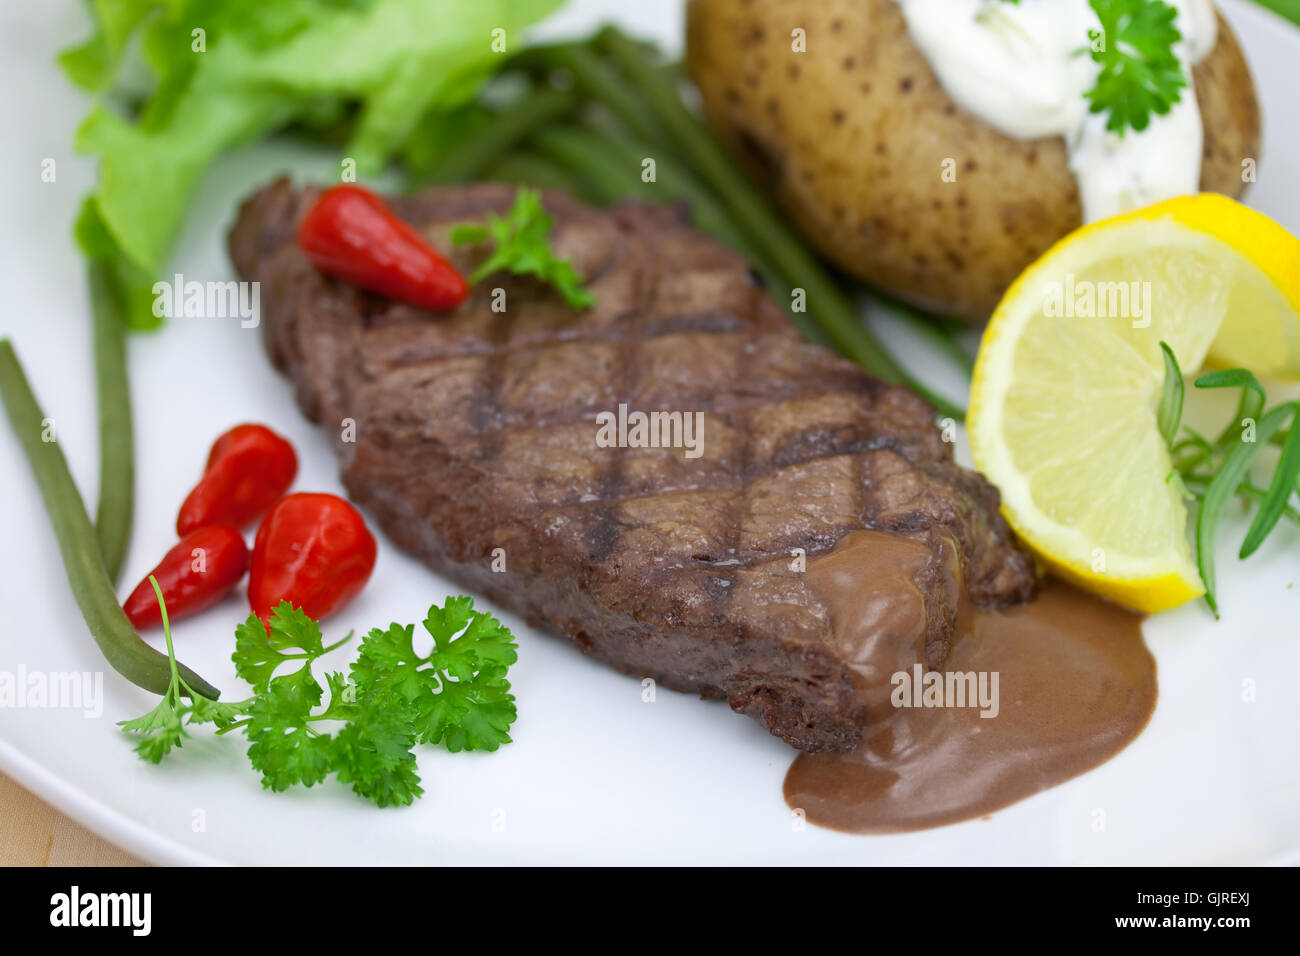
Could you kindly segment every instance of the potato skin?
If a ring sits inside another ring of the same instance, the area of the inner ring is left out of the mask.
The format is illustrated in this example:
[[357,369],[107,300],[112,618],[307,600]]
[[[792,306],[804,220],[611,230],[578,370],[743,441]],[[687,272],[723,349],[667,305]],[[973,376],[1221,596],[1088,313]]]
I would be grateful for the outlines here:
[[[1080,200],[1062,137],[1025,141],[1005,136],[959,108],[943,90],[923,54],[910,39],[902,13],[893,0],[690,0],[687,9],[687,66],[702,95],[706,116],[723,141],[792,219],[819,252],[847,272],[919,306],[979,323],[985,321],[1010,283],[1055,241],[1082,223]],[[1241,160],[1257,156],[1260,120],[1253,82],[1234,35],[1220,16],[1218,46],[1193,72],[1205,130],[1201,189],[1239,197],[1242,191]],[[806,53],[792,51],[793,29],[806,30]],[[956,161],[956,182],[940,179],[945,158]]]

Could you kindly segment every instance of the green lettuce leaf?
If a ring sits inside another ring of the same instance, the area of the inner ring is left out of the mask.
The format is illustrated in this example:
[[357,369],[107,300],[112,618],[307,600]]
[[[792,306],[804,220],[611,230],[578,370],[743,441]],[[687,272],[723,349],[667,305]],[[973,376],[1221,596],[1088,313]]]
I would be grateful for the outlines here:
[[[78,224],[77,235],[87,256],[110,262],[122,286],[133,326],[154,326],[149,288],[163,271],[192,196],[210,165],[223,153],[293,124],[315,126],[355,111],[355,124],[343,151],[362,175],[376,172],[407,144],[429,111],[462,108],[523,39],[524,29],[557,8],[563,0],[129,0],[92,0],[96,29],[91,38],[59,57],[72,81],[101,95],[77,132],[76,148],[99,157],[99,180]],[[153,85],[146,97],[122,105],[115,96],[138,36],[138,55]]]

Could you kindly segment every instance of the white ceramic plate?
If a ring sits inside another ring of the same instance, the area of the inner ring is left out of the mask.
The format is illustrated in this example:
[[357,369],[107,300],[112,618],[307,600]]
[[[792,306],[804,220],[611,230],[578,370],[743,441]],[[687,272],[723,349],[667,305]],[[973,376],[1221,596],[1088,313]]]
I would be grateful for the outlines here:
[[[1146,636],[1159,661],[1161,694],[1152,724],[1130,748],[1096,771],[979,821],[898,837],[858,837],[794,826],[780,791],[791,750],[724,706],[669,692],[643,704],[639,682],[613,673],[505,614],[522,647],[512,678],[520,709],[514,743],[491,755],[419,753],[427,795],[408,809],[378,811],[335,784],[287,794],[263,793],[238,740],[199,737],[158,768],[137,760],[114,725],[153,706],[153,698],[106,671],[101,717],[57,709],[0,709],[0,769],[103,836],[150,861],[177,863],[450,863],[551,862],[690,863],[1225,863],[1294,860],[1300,847],[1300,696],[1291,682],[1300,667],[1299,534],[1283,526],[1247,566],[1232,555],[1240,534],[1226,533],[1220,559],[1225,618],[1216,623],[1199,603],[1148,621]],[[0,258],[5,278],[0,334],[12,336],[82,488],[94,495],[97,455],[86,293],[69,226],[94,177],[91,164],[70,151],[71,133],[87,104],[54,69],[53,54],[87,32],[80,4],[5,4],[0,15],[0,127],[9,132],[0,155]],[[263,355],[258,334],[219,320],[175,320],[160,334],[133,338],[130,354],[138,436],[138,516],[123,585],[131,587],[173,541],[172,520],[214,437],[237,420],[264,420],[291,437],[302,459],[298,488],[341,491],[326,439],[303,420]],[[35,486],[8,427],[0,427],[0,597],[0,671],[78,672],[104,668],[74,605]],[[1293,90],[1300,31],[1244,1],[1222,4],[1242,39],[1264,99],[1266,139],[1252,203],[1300,233],[1300,144]],[[334,172],[333,157],[273,143],[226,158],[205,182],[175,256],[174,270],[205,279],[229,278],[223,238],[238,199],[279,172],[324,180]],[[388,621],[416,621],[448,585],[384,542],[377,569],[364,595],[327,625],[331,635]],[[222,688],[240,687],[229,662],[233,625],[247,610],[234,599],[177,629],[180,657]],[[574,2],[547,26],[547,33],[581,33],[608,16],[676,48],[682,12],[676,0],[637,4]],[[57,160],[57,182],[41,183],[41,160]]]

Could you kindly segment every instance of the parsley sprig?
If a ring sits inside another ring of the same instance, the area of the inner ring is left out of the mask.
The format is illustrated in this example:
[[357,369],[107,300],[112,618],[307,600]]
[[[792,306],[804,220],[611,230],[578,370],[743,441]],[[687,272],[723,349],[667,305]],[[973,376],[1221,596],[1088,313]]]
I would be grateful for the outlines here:
[[[1214,553],[1219,527],[1226,507],[1236,497],[1260,502],[1240,549],[1239,558],[1246,559],[1256,552],[1283,516],[1300,525],[1300,512],[1289,504],[1300,480],[1300,402],[1288,401],[1266,411],[1266,391],[1254,374],[1245,369],[1225,369],[1202,375],[1194,383],[1198,389],[1241,388],[1236,414],[1216,439],[1211,440],[1184,424],[1182,439],[1175,438],[1180,424],[1185,385],[1179,366],[1168,344],[1161,342],[1167,372],[1157,414],[1160,430],[1169,446],[1174,466],[1168,480],[1179,482],[1187,495],[1197,502],[1195,531],[1198,568],[1206,590],[1206,601],[1217,616],[1218,606]],[[1250,481],[1250,470],[1261,450],[1270,443],[1281,444],[1281,454],[1267,488],[1261,488]]]
[[471,597],[448,598],[442,608],[431,606],[422,627],[434,640],[429,654],[421,656],[413,647],[414,625],[391,625],[386,631],[374,630],[369,634],[351,671],[359,688],[369,696],[395,702],[403,708],[411,728],[421,743],[442,744],[449,750],[494,750],[510,740],[507,732],[517,713],[505,674],[516,658],[516,646],[509,631],[492,616],[474,611]]
[[[1101,29],[1090,31],[1086,49],[1100,68],[1096,82],[1085,94],[1092,113],[1107,113],[1106,129],[1122,137],[1129,128],[1141,133],[1149,126],[1152,114],[1165,115],[1179,100],[1189,81],[1174,48],[1182,37],[1176,23],[1178,9],[1162,0],[1088,0],[1100,22]],[[1017,5],[1020,0],[1002,0]]]
[[245,703],[228,704],[209,699],[198,693],[180,676],[174,650],[168,615],[159,584],[151,574],[148,579],[159,601],[171,673],[170,683],[156,707],[139,717],[119,723],[125,731],[140,735],[136,750],[142,758],[157,764],[172,750],[179,747],[188,736],[185,726],[210,723],[220,727],[228,727],[243,711]]
[[582,287],[583,280],[569,260],[556,258],[547,239],[554,222],[542,207],[540,195],[536,190],[519,188],[512,208],[503,217],[490,213],[485,225],[465,224],[454,227],[450,240],[456,245],[494,241],[495,245],[491,253],[468,279],[474,285],[493,272],[504,271],[520,275],[531,275],[555,287],[569,305],[577,309],[586,309],[594,304],[594,297]]
[[517,714],[506,672],[517,656],[510,631],[489,614],[475,610],[471,597],[451,597],[430,608],[422,627],[433,642],[428,655],[416,651],[414,626],[395,624],[368,632],[348,673],[326,672],[323,687],[313,672],[314,663],[352,638],[325,645],[318,624],[286,601],[275,608],[265,625],[254,615],[238,626],[233,659],[238,675],[252,685],[254,695],[240,702],[222,703],[197,695],[178,674],[163,597],[155,582],[173,674],[171,686],[153,711],[120,725],[139,739],[135,748],[142,758],[157,763],[189,736],[188,727],[212,723],[221,735],[242,729],[248,741],[248,758],[267,788],[279,792],[296,785],[313,786],[331,775],[380,807],[407,805],[423,793],[413,750],[417,744],[441,744],[449,750],[493,750],[510,741],[509,730]]
[[1101,33],[1090,46],[1090,56],[1101,67],[1095,86],[1085,94],[1093,113],[1108,112],[1107,129],[1121,137],[1129,127],[1140,133],[1148,127],[1152,114],[1165,115],[1179,101],[1188,81],[1174,48],[1182,36],[1175,22],[1179,10],[1161,0],[1089,0],[1101,23]]

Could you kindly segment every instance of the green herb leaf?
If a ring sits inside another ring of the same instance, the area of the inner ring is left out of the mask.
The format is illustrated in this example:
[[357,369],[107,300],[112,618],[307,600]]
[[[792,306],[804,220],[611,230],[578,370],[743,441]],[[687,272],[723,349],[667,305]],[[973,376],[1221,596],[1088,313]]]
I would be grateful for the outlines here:
[[1217,617],[1218,605],[1215,590],[1215,565],[1214,552],[1218,526],[1227,503],[1237,491],[1259,449],[1268,442],[1292,413],[1290,405],[1272,410],[1258,420],[1252,442],[1243,441],[1240,435],[1206,490],[1197,515],[1196,536],[1199,569],[1206,591],[1206,600]]
[[[1296,491],[1297,479],[1300,475],[1300,428],[1293,416],[1291,427],[1283,444],[1280,460],[1254,519],[1243,542],[1239,555],[1241,559],[1247,558],[1256,551],[1281,518],[1292,494]],[[1279,410],[1290,409],[1294,417],[1300,407],[1293,402]]]
[[1160,344],[1165,366],[1165,376],[1162,388],[1162,394],[1157,413],[1158,428],[1168,447],[1173,451],[1181,418],[1184,400],[1184,382],[1177,360],[1167,343],[1161,340]]
[[569,305],[578,309],[588,308],[594,304],[594,298],[582,286],[582,279],[573,268],[569,260],[556,258],[547,239],[554,222],[543,209],[539,192],[520,187],[513,205],[504,217],[490,213],[486,225],[467,224],[456,226],[450,234],[454,245],[476,244],[491,240],[495,243],[493,251],[469,278],[471,285],[496,272],[504,271],[519,275],[531,275],[555,287]]
[[1243,389],[1236,415],[1216,440],[1215,446],[1221,450],[1230,447],[1238,440],[1241,428],[1248,421],[1257,421],[1262,413],[1267,397],[1265,389],[1254,374],[1245,369],[1235,368],[1209,373],[1198,378],[1195,383],[1196,388],[1233,388],[1238,387]]
[[419,655],[413,648],[413,628],[394,625],[386,631],[374,630],[364,639],[352,673],[361,702],[379,694],[380,699],[395,698],[411,708],[413,724],[420,742],[432,744],[442,743],[450,750],[494,750],[511,739],[507,733],[517,714],[505,673],[516,658],[516,646],[508,629],[490,615],[474,610],[472,597],[448,597],[441,608],[432,606],[423,625],[435,643],[428,657]]
[[403,701],[414,700],[427,689],[426,675],[419,672],[423,661],[413,650],[413,625],[399,625],[395,623],[385,630],[372,629],[362,642],[359,656],[350,668],[353,681],[368,695],[374,693],[388,693]]
[[417,741],[413,727],[415,715],[413,708],[397,695],[374,691],[367,693],[364,704],[336,737],[334,757],[340,783],[352,783],[355,792],[382,807],[407,805],[423,793],[412,750]]
[[253,614],[236,628],[236,649],[232,657],[238,675],[260,692],[265,690],[275,670],[286,662],[305,659],[314,660],[351,638],[350,634],[337,644],[325,649],[318,624],[287,601],[282,601],[272,612],[266,626]]
[[1182,36],[1175,24],[1178,9],[1160,0],[1089,0],[1101,23],[1102,31],[1090,48],[1090,55],[1101,67],[1095,86],[1085,94],[1093,113],[1108,112],[1106,128],[1121,137],[1129,127],[1140,133],[1148,127],[1152,114],[1165,115],[1181,98],[1181,91],[1188,81],[1174,48]]
[[229,727],[246,714],[252,700],[228,703],[217,701],[198,695],[190,697],[190,724],[211,723],[221,730]]
[[154,709],[134,719],[118,722],[125,732],[141,735],[135,749],[142,758],[156,764],[174,748],[181,746],[183,739],[188,736],[183,726],[183,707],[179,706],[175,696],[169,691]]
[[[1237,491],[1242,497],[1262,502],[1268,491],[1244,480],[1238,487]],[[1283,506],[1282,515],[1295,524],[1300,525],[1300,511],[1288,504]]]
[[[253,767],[261,772],[263,786],[276,791],[281,791],[298,782],[309,787],[324,779],[329,769],[329,738],[320,736],[310,725],[310,706],[304,706],[298,697],[306,688],[306,682],[298,681],[297,694],[291,693],[281,697],[274,689],[291,678],[281,677],[272,681],[270,693],[258,696],[250,710],[245,731],[249,741],[248,756]],[[320,692],[319,686],[315,685],[318,700]]]
[[[268,790],[283,791],[295,785],[313,786],[334,774],[361,796],[382,807],[407,805],[423,793],[413,751],[417,742],[442,743],[450,750],[493,750],[510,740],[508,731],[515,718],[515,705],[505,673],[517,654],[510,632],[489,614],[475,611],[471,597],[448,597],[442,607],[431,606],[424,625],[433,642],[427,657],[414,651],[414,625],[371,630],[348,677],[335,671],[324,674],[325,688],[312,673],[312,664],[351,637],[326,647],[318,625],[300,610],[282,601],[265,625],[254,615],[238,626],[234,659],[239,675],[254,685],[255,696],[238,704],[225,704],[194,696],[173,665],[173,683],[155,709],[122,725],[141,738],[136,749],[143,758],[157,763],[187,737],[186,724],[213,723],[221,734],[241,728],[249,740],[248,757]],[[170,655],[173,651],[164,607],[164,625]],[[342,725],[333,736],[324,728],[328,722]],[[299,665],[282,673],[286,661]]]
[[[1206,590],[1206,600],[1217,616],[1218,606],[1215,584],[1214,552],[1218,526],[1227,503],[1236,495],[1261,503],[1238,553],[1243,560],[1254,553],[1283,516],[1300,525],[1300,512],[1289,504],[1300,477],[1300,403],[1289,402],[1262,414],[1267,398],[1263,386],[1252,372],[1238,368],[1217,371],[1201,376],[1195,383],[1198,388],[1242,388],[1235,416],[1214,443],[1187,426],[1183,427],[1184,437],[1171,446],[1175,470],[1170,479],[1177,478],[1185,491],[1201,498],[1196,517],[1197,562]],[[1267,491],[1249,481],[1249,471],[1260,449],[1273,441],[1282,444],[1282,453]],[[1290,417],[1292,427],[1283,435],[1280,429]]]
[[245,710],[250,702],[222,703],[201,696],[181,677],[175,656],[169,618],[161,588],[156,579],[150,574],[149,579],[159,604],[171,675],[170,683],[156,707],[140,717],[118,722],[124,732],[139,736],[135,750],[144,759],[156,764],[173,749],[180,747],[187,737],[186,724],[214,723],[221,727],[228,726]]
[[[262,773],[263,786],[278,792],[296,784],[311,786],[322,781],[333,769],[333,745],[330,737],[311,726],[315,721],[330,718],[343,712],[344,702],[333,696],[324,713],[314,716],[312,712],[322,699],[322,689],[311,673],[309,664],[296,671],[271,679],[264,691],[257,696],[249,709],[245,729],[250,745],[248,751],[250,763]],[[340,686],[331,681],[331,689]]]

